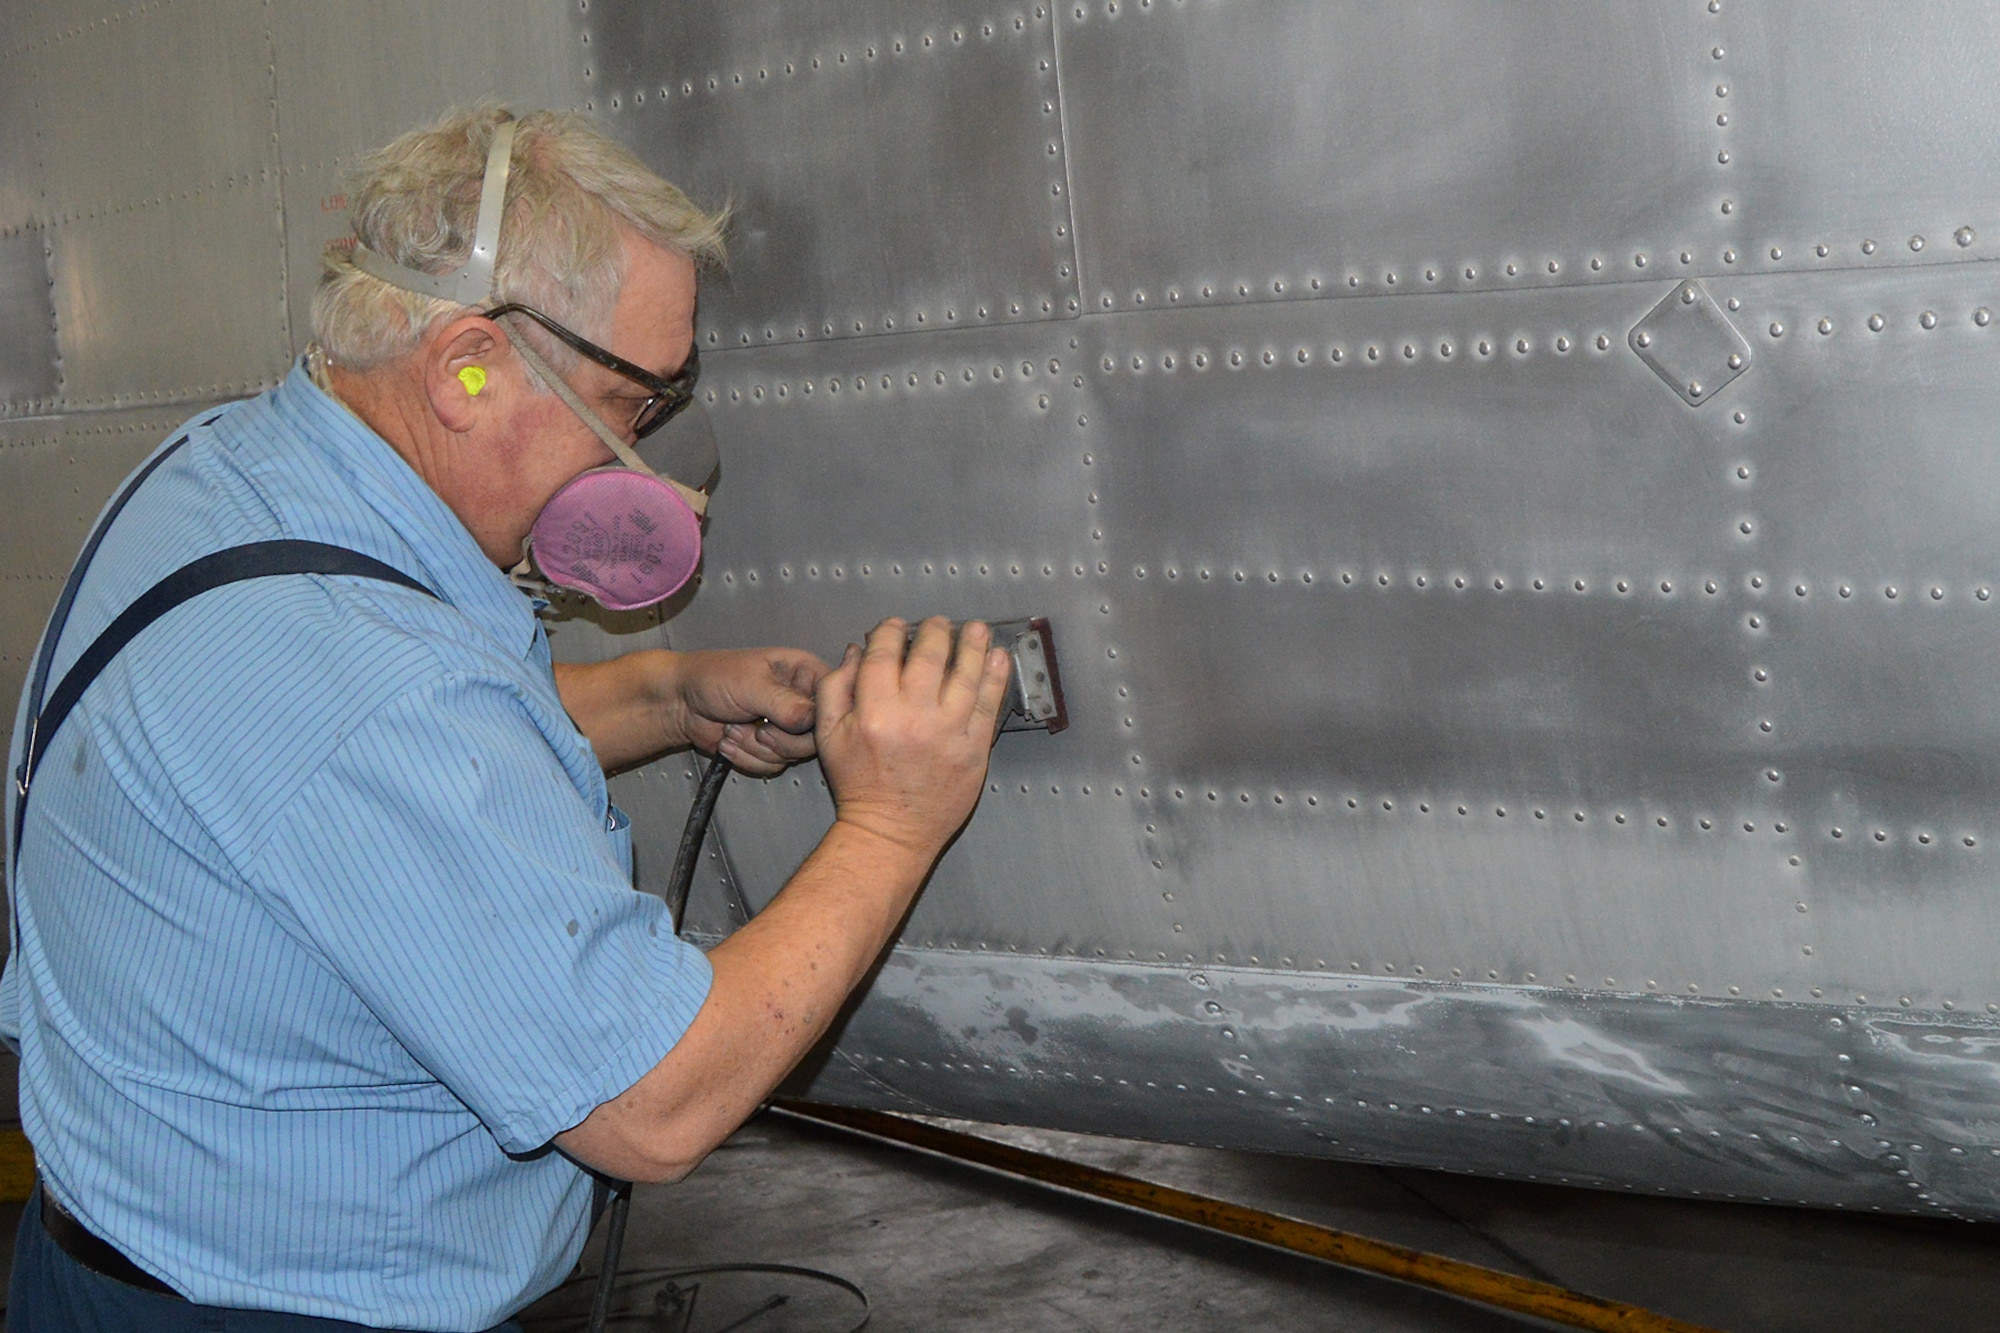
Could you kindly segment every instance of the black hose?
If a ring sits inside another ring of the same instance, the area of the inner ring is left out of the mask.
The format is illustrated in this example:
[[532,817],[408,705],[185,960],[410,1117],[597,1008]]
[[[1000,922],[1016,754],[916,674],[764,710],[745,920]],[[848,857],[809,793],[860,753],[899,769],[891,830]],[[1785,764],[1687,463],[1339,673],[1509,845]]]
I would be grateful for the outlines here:
[[[710,760],[699,783],[684,829],[668,883],[666,901],[675,934],[679,935],[695,868],[719,794],[732,766],[719,754]],[[624,1243],[633,1187],[630,1182],[614,1182],[604,1254],[588,1327],[589,1333],[603,1333],[608,1315]]]
[[665,897],[676,935],[680,932],[698,855],[723,784],[732,769],[729,762],[718,754],[710,760],[703,774],[687,819],[669,880]]

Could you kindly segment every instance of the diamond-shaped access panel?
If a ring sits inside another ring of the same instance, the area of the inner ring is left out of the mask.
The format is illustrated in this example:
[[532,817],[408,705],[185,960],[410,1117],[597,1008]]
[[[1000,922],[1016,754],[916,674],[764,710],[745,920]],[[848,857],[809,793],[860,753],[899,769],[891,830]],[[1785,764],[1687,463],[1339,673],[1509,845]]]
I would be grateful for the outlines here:
[[1699,281],[1681,282],[1632,329],[1627,340],[1636,354],[1690,406],[1699,407],[1749,368],[1752,357],[1751,347]]

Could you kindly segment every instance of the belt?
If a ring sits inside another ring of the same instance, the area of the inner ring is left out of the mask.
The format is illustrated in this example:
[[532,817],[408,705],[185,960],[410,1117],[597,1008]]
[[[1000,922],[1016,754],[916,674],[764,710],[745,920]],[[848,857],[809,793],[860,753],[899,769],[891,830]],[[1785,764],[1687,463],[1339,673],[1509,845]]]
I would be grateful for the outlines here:
[[58,1203],[45,1187],[41,1190],[40,1219],[44,1228],[60,1249],[85,1268],[97,1274],[143,1290],[181,1300],[186,1299],[165,1283],[139,1267],[113,1245],[93,1233]]

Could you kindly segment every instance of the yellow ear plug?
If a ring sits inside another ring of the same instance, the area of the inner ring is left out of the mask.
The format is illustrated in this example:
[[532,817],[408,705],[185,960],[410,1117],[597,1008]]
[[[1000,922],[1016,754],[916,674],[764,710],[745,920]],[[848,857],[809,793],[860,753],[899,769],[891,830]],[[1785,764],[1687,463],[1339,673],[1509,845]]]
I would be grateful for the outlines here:
[[469,396],[477,396],[486,385],[487,375],[483,368],[476,366],[467,366],[458,373],[458,378],[464,386]]

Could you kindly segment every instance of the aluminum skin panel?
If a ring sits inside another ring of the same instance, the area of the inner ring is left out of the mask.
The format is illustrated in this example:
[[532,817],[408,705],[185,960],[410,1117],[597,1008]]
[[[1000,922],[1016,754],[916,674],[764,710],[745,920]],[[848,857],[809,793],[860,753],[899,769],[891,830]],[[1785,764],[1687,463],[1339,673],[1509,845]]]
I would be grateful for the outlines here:
[[[212,0],[198,5],[136,5],[108,12],[104,6],[73,6],[80,22],[50,35],[22,57],[35,67],[37,127],[45,156],[45,208],[51,215],[88,215],[164,202],[166,196],[200,188],[213,190],[247,177],[269,176],[276,133],[265,6],[252,0]],[[178,256],[181,263],[197,262],[198,251]]]
[[655,5],[596,2],[586,15],[591,89],[587,102],[643,158],[708,205],[732,200],[736,217],[729,272],[705,291],[698,325],[704,346],[737,346],[1046,319],[1075,313],[1077,297],[1051,18],[1042,4],[998,8],[899,0],[837,6],[784,4],[777,0],[677,8],[667,20]]
[[1759,278],[1721,284],[1759,345],[1757,362],[1729,405],[1746,413],[1726,456],[1739,514],[1754,527],[1735,585],[1762,624],[1744,627],[1746,700],[1735,726],[1755,742],[1767,787],[1798,829],[1800,960],[1809,947],[1813,991],[1840,998],[1981,1008],[1997,999],[1989,943],[1998,929],[1989,847],[2000,786],[2000,715],[1994,708],[1990,664],[2000,647],[2000,560],[1992,541],[2000,396],[1994,372],[2000,361],[2000,284],[1983,266]]
[[1707,69],[1713,205],[1740,267],[1763,271],[1808,271],[1830,265],[1863,267],[1991,259],[2000,254],[2000,149],[1989,129],[2000,112],[2000,95],[1991,78],[1993,51],[2000,46],[2000,14],[1990,6],[1923,0],[1886,10],[1858,0],[1829,3],[1726,4],[1718,17]]
[[60,219],[50,232],[57,335],[64,375],[57,410],[70,412],[177,402],[195,403],[250,394],[277,382],[290,367],[283,289],[285,270],[278,182],[260,176],[188,191],[177,198]]
[[578,7],[523,0],[441,0],[415,5],[388,0],[336,4],[277,5],[267,11],[274,55],[277,113],[282,129],[290,346],[301,350],[309,337],[309,307],[325,245],[350,234],[344,182],[359,154],[454,107],[491,97],[519,111],[575,108],[584,96],[584,59]]
[[1432,1167],[1565,1184],[1963,1218],[2000,1219],[1997,1027],[1990,1021],[1803,1006],[1576,995],[1434,982],[1286,977],[1237,968],[1172,969],[1103,961],[1000,959],[962,952],[898,950],[878,972],[867,998],[844,1019],[838,1050],[820,1049],[795,1076],[789,1090],[847,1103],[1137,1137]]
[[1687,250],[1712,264],[1719,221],[1711,195],[1713,114],[1706,84],[1713,17],[1700,3],[1586,2],[1508,6],[1457,0],[1420,6],[1230,0],[1090,0],[1059,5],[1058,45],[1085,305],[1092,310],[1603,282],[1656,275]]

